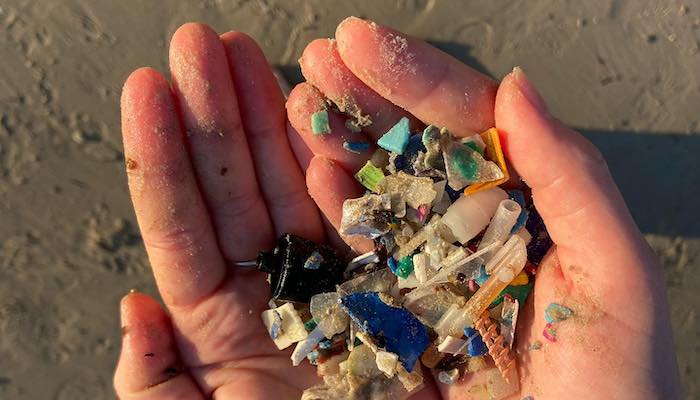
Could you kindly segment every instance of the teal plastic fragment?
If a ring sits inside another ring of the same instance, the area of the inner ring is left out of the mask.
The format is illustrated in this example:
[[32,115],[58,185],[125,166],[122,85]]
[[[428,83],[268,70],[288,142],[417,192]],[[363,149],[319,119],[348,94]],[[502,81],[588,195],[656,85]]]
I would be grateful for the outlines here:
[[412,256],[407,256],[399,260],[395,273],[399,278],[406,279],[413,271],[414,267],[412,259]]
[[312,131],[314,135],[323,135],[331,133],[331,129],[330,129],[328,112],[326,110],[322,110],[312,114],[311,119],[311,123]]
[[484,149],[480,147],[479,147],[477,143],[473,141],[469,141],[471,142],[465,142],[464,145],[468,147],[482,155],[482,158],[484,155]]
[[562,321],[567,319],[573,315],[573,311],[569,308],[560,304],[556,303],[550,303],[545,311],[545,320],[549,323],[553,323]]
[[304,328],[309,332],[313,331],[316,327],[317,325],[317,321],[316,323],[315,319],[312,318],[310,319],[304,323]]
[[403,117],[388,131],[378,140],[377,144],[385,150],[399,154],[403,154],[409,141],[410,135],[409,118]]
[[470,181],[476,181],[478,176],[479,166],[478,162],[466,148],[461,147],[457,147],[452,154],[451,163],[452,168],[458,172],[461,176]]

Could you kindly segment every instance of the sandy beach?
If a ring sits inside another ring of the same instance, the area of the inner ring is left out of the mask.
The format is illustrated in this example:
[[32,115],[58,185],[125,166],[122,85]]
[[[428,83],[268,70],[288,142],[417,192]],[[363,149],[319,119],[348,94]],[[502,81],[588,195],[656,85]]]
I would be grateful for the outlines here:
[[426,40],[477,69],[499,79],[517,65],[525,69],[557,117],[580,130],[602,150],[638,224],[664,265],[685,399],[700,398],[700,289],[700,224],[697,208],[700,192],[700,2],[640,0],[551,1],[361,0],[347,2],[316,0],[224,0],[174,1],[7,0],[0,2],[0,399],[98,400],[114,398],[111,380],[120,344],[118,300],[133,288],[156,296],[155,287],[128,195],[119,122],[119,100],[122,82],[134,68],[150,65],[166,73],[169,36],[185,21],[206,22],[219,32],[243,30],[259,41],[269,59],[292,83],[302,80],[297,61],[306,43],[318,37],[333,37],[336,24],[348,15],[370,18]]

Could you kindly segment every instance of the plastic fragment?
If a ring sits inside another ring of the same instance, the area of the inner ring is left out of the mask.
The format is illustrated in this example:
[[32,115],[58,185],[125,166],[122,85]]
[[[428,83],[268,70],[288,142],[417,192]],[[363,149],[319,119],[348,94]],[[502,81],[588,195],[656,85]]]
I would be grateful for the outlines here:
[[438,374],[438,380],[442,383],[449,385],[452,385],[458,381],[459,377],[459,370],[456,368],[446,371],[440,371]]
[[322,110],[316,112],[312,114],[311,119],[311,125],[312,131],[314,135],[325,135],[331,133],[329,122],[329,116],[327,110]]
[[485,151],[486,145],[481,135],[475,134],[476,135],[469,136],[462,139],[461,142],[465,145],[478,152],[483,156],[485,155]]
[[367,142],[345,141],[343,143],[343,147],[346,151],[357,154],[365,153],[365,152],[369,151],[370,144]]
[[409,121],[407,117],[403,117],[388,131],[377,141],[378,145],[388,151],[396,153],[400,155],[403,154],[409,140],[410,134]]
[[413,255],[413,259],[414,273],[417,279],[421,283],[425,283],[435,275],[436,271],[430,267],[430,259],[428,255],[424,253],[418,253]]
[[414,268],[412,258],[411,256],[406,256],[398,261],[396,268],[393,272],[400,278],[406,279],[412,273]]
[[392,377],[396,374],[398,366],[398,356],[393,353],[385,351],[378,351],[375,356],[375,360],[379,370],[386,374],[388,377]]
[[469,185],[494,181],[502,179],[504,174],[497,164],[492,161],[485,160],[479,152],[459,142],[450,140],[448,141],[443,141],[443,154],[446,172],[449,186],[455,190],[460,190]]
[[442,133],[434,125],[429,125],[424,130],[421,137],[422,143],[426,149],[426,153],[423,162],[425,168],[436,169],[440,170],[444,168],[444,162],[440,145]]
[[378,184],[385,178],[383,171],[379,168],[374,165],[371,161],[367,161],[365,165],[355,174],[356,179],[366,188],[373,192],[378,193]]
[[507,193],[499,188],[493,188],[467,196],[462,196],[449,207],[442,218],[442,223],[450,228],[453,235],[460,243],[465,244],[485,228],[496,211],[501,201],[507,198]]
[[533,205],[528,206],[528,219],[526,222],[526,228],[533,238],[527,246],[528,255],[528,259],[533,265],[537,266],[551,247],[552,241],[547,231],[543,220]]
[[514,341],[515,330],[519,311],[519,302],[517,299],[513,299],[509,297],[504,297],[503,304],[501,311],[500,333],[504,336],[505,342],[509,349],[511,349]]
[[[335,253],[333,249],[325,245],[320,245],[291,234],[285,234],[278,240],[277,245],[273,251],[259,253],[257,260],[257,268],[270,274],[270,285],[273,299],[278,300],[301,302],[307,303],[314,294],[331,291],[343,280],[344,262]],[[318,269],[308,269],[303,267],[313,252],[318,252],[322,259]]]
[[360,235],[373,239],[389,232],[392,215],[391,210],[391,199],[389,195],[385,195],[366,194],[365,196],[355,199],[349,199],[344,202],[341,222],[340,233],[346,235]]
[[409,206],[413,208],[417,208],[424,204],[431,204],[437,194],[433,188],[433,183],[431,179],[426,177],[420,177],[412,176],[402,171],[395,174],[387,176],[378,183],[378,192],[387,194],[398,197],[402,200]]
[[467,354],[467,342],[459,338],[452,336],[446,336],[438,346],[438,351],[443,353],[456,354]]
[[544,337],[551,342],[556,342],[556,329],[552,323],[547,323],[543,331],[543,337]]
[[544,317],[545,315],[545,320],[549,323],[555,323],[566,320],[573,315],[573,311],[569,308],[560,304],[556,303],[550,303],[545,310]]
[[538,340],[537,340],[531,344],[528,348],[528,350],[532,351],[533,350],[538,350],[542,348],[542,342],[541,342]]
[[304,268],[306,269],[310,269],[315,270],[319,269],[322,262],[323,262],[323,258],[321,254],[317,251],[314,251],[307,259],[304,264]]
[[527,285],[529,282],[529,278],[526,272],[524,271],[523,271],[517,275],[515,279],[511,282],[509,286],[518,286]]
[[355,278],[340,284],[337,289],[337,293],[341,296],[349,295],[353,293],[370,292],[388,293],[396,282],[396,276],[387,268],[385,268],[371,273],[358,276]]
[[521,190],[513,189],[507,192],[510,198],[518,203],[521,207],[521,211],[511,231],[511,234],[515,234],[519,230],[524,227],[527,221],[528,215],[526,208],[526,204],[524,194]]
[[515,361],[509,353],[509,349],[504,346],[504,339],[502,335],[498,334],[496,325],[487,312],[484,313],[475,323],[475,327],[481,336],[483,341],[486,345],[489,354],[493,359],[496,366],[505,380],[508,381],[512,378],[512,370],[515,370]]
[[[521,212],[521,206],[516,202],[509,199],[505,199],[500,202],[479,244],[478,249],[481,249],[493,243],[497,243],[500,247],[509,237],[512,229]],[[482,257],[488,261],[495,251],[490,252]]]
[[410,273],[406,278],[399,278],[398,281],[398,289],[410,289],[417,288],[420,284],[420,282],[416,278],[414,273]]
[[300,316],[291,303],[287,303],[277,308],[263,311],[261,317],[263,322],[275,344],[279,350],[285,349],[292,344],[305,339],[308,335]]
[[480,135],[486,145],[485,152],[485,158],[494,161],[503,174],[502,178],[488,182],[472,184],[465,189],[464,194],[469,195],[498,186],[507,181],[510,177],[501,146],[499,134],[496,128],[491,128]]
[[464,333],[466,337],[467,353],[470,357],[474,357],[481,356],[487,353],[488,351],[486,344],[485,344],[481,335],[478,331],[470,327],[464,328]]
[[330,339],[335,335],[344,332],[347,327],[350,319],[340,306],[340,296],[334,292],[329,293],[323,293],[315,295],[311,298],[309,308],[311,314],[316,321],[318,326],[326,338]]
[[312,318],[310,319],[304,323],[304,326],[307,331],[307,332],[311,332],[313,330],[317,327],[317,325],[316,321]]
[[408,372],[412,371],[418,358],[428,345],[429,341],[427,330],[413,314],[406,310],[388,305],[381,300],[378,293],[374,292],[367,293],[356,293],[345,296],[341,300],[342,306],[354,321],[359,324],[360,328],[375,338],[379,338],[384,343],[387,350],[397,354],[401,362]]
[[318,326],[308,334],[307,338],[297,343],[297,345],[290,358],[291,358],[293,366],[298,366],[307,356],[318,344],[324,337],[322,330]]

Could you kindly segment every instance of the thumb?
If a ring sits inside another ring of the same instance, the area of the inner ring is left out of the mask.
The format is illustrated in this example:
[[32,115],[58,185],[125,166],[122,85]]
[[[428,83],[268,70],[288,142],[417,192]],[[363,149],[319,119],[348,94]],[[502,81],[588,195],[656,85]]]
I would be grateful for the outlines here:
[[169,319],[159,304],[149,296],[139,293],[128,293],[121,302],[122,349],[114,378],[114,384],[118,397],[123,400],[134,399],[160,399],[169,398],[203,399],[201,392],[190,376],[181,369],[175,348]]
[[[558,257],[562,265],[574,265],[584,268],[597,283],[610,281],[610,268],[622,276],[644,276],[650,280],[658,279],[659,273],[656,263],[650,262],[654,257],[632,218],[600,152],[584,137],[550,116],[544,102],[522,70],[516,67],[502,82],[497,94],[495,109],[496,126],[504,137],[507,156],[518,173],[532,189],[533,199],[557,248]],[[567,269],[563,267],[562,272],[566,279]]]

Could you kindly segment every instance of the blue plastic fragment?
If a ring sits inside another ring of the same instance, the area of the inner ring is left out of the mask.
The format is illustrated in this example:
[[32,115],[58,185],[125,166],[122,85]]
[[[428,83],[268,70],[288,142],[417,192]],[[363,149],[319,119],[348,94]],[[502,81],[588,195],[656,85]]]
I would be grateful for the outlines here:
[[377,144],[385,150],[399,154],[403,154],[409,141],[410,134],[409,121],[407,117],[403,117],[388,131],[378,140]]
[[481,265],[477,275],[474,278],[475,282],[480,286],[481,286],[487,281],[490,276],[490,275],[486,273],[486,270],[485,265]]
[[411,372],[420,356],[429,344],[429,336],[426,328],[412,313],[402,308],[393,307],[383,302],[376,291],[365,293],[354,293],[341,298],[341,305],[351,318],[359,325],[362,330],[370,335],[379,347],[385,347],[387,351],[397,354],[406,371]]
[[391,271],[395,274],[398,267],[398,264],[396,260],[391,256],[390,255],[387,259],[387,264]]
[[369,143],[365,142],[352,142],[344,141],[343,143],[343,147],[346,151],[358,154],[364,153],[368,151],[370,146]]
[[324,260],[322,256],[318,251],[314,251],[307,259],[304,264],[304,268],[307,269],[315,270],[319,269]]
[[331,348],[333,343],[332,342],[330,339],[325,339],[319,342],[319,348],[322,349],[326,350]]
[[463,192],[460,190],[456,190],[452,189],[449,185],[445,185],[445,190],[449,197],[451,202],[455,202],[462,194]]
[[463,330],[466,337],[467,345],[467,351],[468,355],[472,357],[479,356],[486,354],[488,350],[479,332],[471,327],[467,327]]
[[526,224],[528,216],[524,195],[521,190],[514,189],[507,192],[510,198],[518,203],[521,207],[521,212],[518,217],[515,224],[511,230],[511,234],[515,234],[518,230]]

